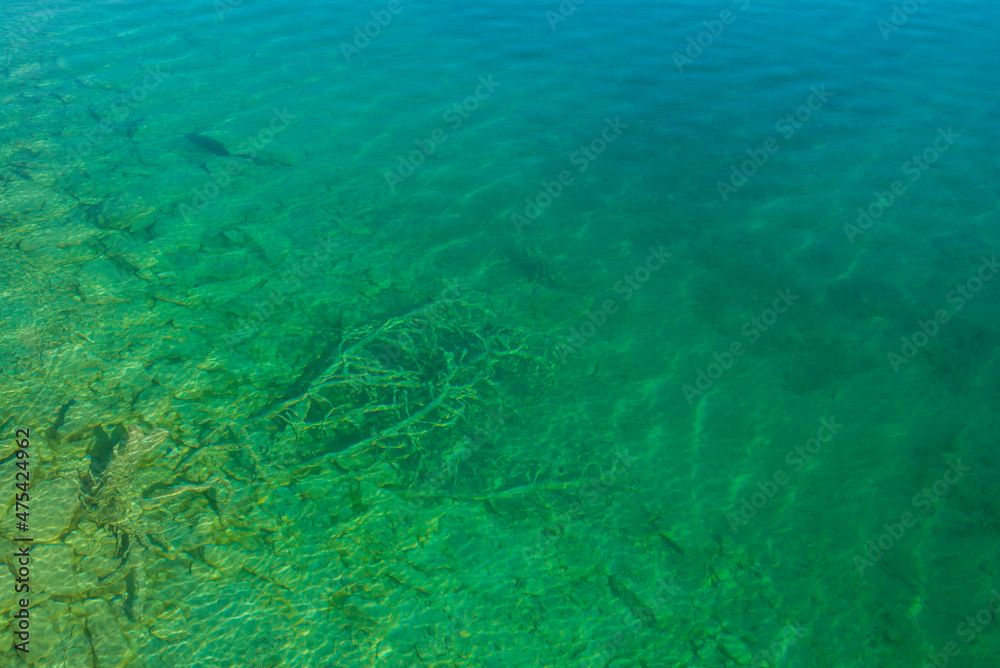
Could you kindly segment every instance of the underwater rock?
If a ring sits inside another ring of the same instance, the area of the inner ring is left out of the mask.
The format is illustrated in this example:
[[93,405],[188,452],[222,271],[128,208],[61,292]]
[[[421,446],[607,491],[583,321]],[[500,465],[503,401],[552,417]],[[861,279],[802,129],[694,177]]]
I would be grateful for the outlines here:
[[[89,443],[85,438],[81,439],[79,435],[83,432],[100,425],[108,419],[107,406],[99,405],[83,401],[75,401],[64,414],[62,423],[59,427],[56,434],[60,439],[75,437],[80,440],[62,442],[60,452],[65,455],[76,457],[85,455]],[[105,397],[110,396],[110,392],[101,392]]]
[[369,598],[358,595],[353,595],[345,598],[341,603],[341,607],[347,617],[355,621],[360,621],[375,625],[387,625],[395,616],[391,609]]
[[296,484],[296,489],[303,499],[318,501],[331,494],[333,490],[332,483],[328,480],[315,478],[308,478]]
[[87,223],[80,221],[70,221],[63,225],[43,229],[28,235],[20,242],[19,249],[25,252],[31,252],[47,246],[62,248],[79,245],[101,235],[101,230]]
[[171,392],[175,398],[186,401],[197,399],[212,391],[212,375],[195,367],[178,365],[182,368],[176,369],[174,373],[168,373],[169,367],[157,368],[155,375],[158,381]]
[[151,385],[139,393],[133,409],[138,413],[144,415],[150,423],[162,426],[165,419],[171,410],[172,395],[163,385]]
[[204,226],[200,220],[189,220],[179,215],[162,217],[157,223],[155,230],[157,237],[150,242],[150,249],[167,256],[174,254],[189,254],[197,252],[201,245],[201,241],[204,230]]
[[87,629],[92,643],[94,656],[97,660],[97,664],[103,668],[125,668],[132,665],[137,658],[130,648],[125,636],[120,628],[108,603],[101,599],[92,598],[84,601],[84,608],[87,619]]
[[106,555],[86,556],[80,562],[79,567],[80,569],[91,573],[98,578],[104,578],[111,574],[119,567],[121,560]]
[[151,250],[147,241],[132,235],[116,233],[107,235],[102,241],[107,247],[108,256],[116,259],[121,263],[135,267],[139,276],[147,280],[152,280],[153,274],[150,270],[158,265],[162,259],[156,253]]
[[429,591],[433,591],[435,587],[435,582],[428,574],[414,568],[406,562],[394,562],[387,565],[386,574],[408,587],[415,590]]
[[264,252],[265,258],[270,265],[274,266],[282,263],[292,248],[292,241],[284,235],[274,230],[263,228],[256,228],[248,231],[252,238]]
[[230,242],[236,245],[243,245],[247,243],[247,239],[241,230],[237,229],[227,229],[222,231],[222,235]]
[[98,583],[96,574],[85,571],[76,571],[74,564],[76,556],[72,546],[55,544],[57,545],[36,545],[31,552],[35,566],[32,588],[46,592],[52,596],[65,596],[78,597],[84,595]]
[[141,295],[144,284],[129,271],[123,269],[107,259],[99,258],[82,264],[76,283],[81,296],[87,303],[103,305],[115,304],[132,301]]
[[261,276],[251,276],[241,279],[215,282],[199,286],[191,289],[188,295],[191,306],[198,306],[207,303],[214,306],[230,302],[263,282],[265,278]]
[[150,547],[149,531],[139,502],[141,489],[137,489],[135,479],[139,463],[153,452],[169,436],[165,429],[155,429],[146,435],[140,426],[132,425],[126,441],[115,446],[111,461],[96,484],[93,493],[95,518],[100,523],[126,532],[144,547]]
[[224,546],[214,545],[209,545],[204,548],[204,558],[207,563],[228,577],[232,577],[241,571],[249,556],[245,550],[237,545],[233,544]]
[[141,230],[153,224],[155,218],[151,215],[156,210],[139,196],[125,193],[107,197],[97,209],[97,227],[118,230],[130,229],[134,231]]
[[[15,174],[18,178],[5,182],[3,202],[0,206],[5,213],[15,214],[24,223],[37,216],[38,222],[52,218],[56,219],[68,217],[76,203],[65,196],[62,192],[43,181],[51,178],[51,172],[43,168],[26,165],[27,169],[16,168]],[[5,159],[4,165],[10,172],[12,165]],[[4,103],[6,109],[9,99],[5,98]],[[5,148],[10,145],[5,142]]]
[[[14,609],[20,596],[15,591],[15,577],[7,567],[0,570],[0,612],[6,619],[10,619],[10,611]],[[14,554],[15,550],[13,542],[5,539],[0,539],[0,549],[6,550],[6,554]],[[5,635],[10,637],[10,633],[0,634],[0,636]]]
[[191,636],[194,632],[193,626],[185,617],[182,609],[178,606],[172,606],[166,610],[162,616],[157,619],[150,630],[153,636],[165,641],[170,642],[183,640]]
[[72,666],[90,666],[93,656],[89,640],[82,628],[78,630],[74,629],[74,633],[65,633],[60,635],[60,647],[65,646],[64,643],[76,643],[66,647],[60,656],[53,657],[53,665]]
[[39,607],[45,611],[51,620],[56,631],[61,634],[69,627],[74,627],[81,626],[75,616],[71,614],[71,610],[70,605],[64,602],[53,599],[49,599],[41,603]]
[[750,664],[752,660],[752,653],[743,641],[730,634],[723,633],[717,638],[721,652],[730,658],[740,664]]
[[52,542],[57,540],[69,530],[72,521],[80,506],[78,480],[67,478],[52,478],[32,483],[32,505],[31,522],[32,536],[36,542]]
[[222,254],[207,255],[203,253],[198,254],[202,258],[198,265],[192,269],[196,281],[201,282],[226,281],[239,279],[253,272],[253,261],[243,249]]
[[247,554],[247,558],[243,565],[244,569],[260,578],[268,581],[272,581],[271,574],[273,570],[280,573],[281,568],[286,564],[286,560],[276,554],[267,553],[259,554],[257,553]]
[[83,343],[72,341],[63,344],[55,348],[47,350],[42,353],[42,368],[54,378],[72,379],[75,384],[90,382],[100,377],[103,361],[90,353]]
[[351,255],[336,264],[329,272],[333,276],[350,276],[369,269],[371,265],[370,261],[357,255]]
[[73,548],[77,555],[85,556],[90,555],[93,551],[93,547],[88,536],[79,530],[71,531],[63,540],[63,543]]
[[370,273],[370,279],[375,285],[381,289],[388,289],[392,283],[392,279],[388,265],[380,265],[373,267]]
[[48,614],[41,606],[32,606],[31,611],[30,631],[32,635],[29,654],[25,655],[29,664],[40,666],[49,666],[56,665],[49,659],[60,649],[61,643]]
[[294,591],[296,587],[300,584],[303,578],[302,574],[295,564],[291,563],[283,563],[270,570],[269,579],[279,586]]
[[56,267],[67,264],[79,264],[98,257],[100,252],[89,246],[76,245],[62,248],[54,246],[46,246],[26,253],[32,265],[43,271],[50,271]]

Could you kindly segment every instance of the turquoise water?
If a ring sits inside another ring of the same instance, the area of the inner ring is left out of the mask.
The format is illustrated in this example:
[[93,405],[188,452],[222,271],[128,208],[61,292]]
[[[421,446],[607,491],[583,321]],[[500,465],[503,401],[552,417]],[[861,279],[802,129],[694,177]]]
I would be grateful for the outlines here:
[[[998,559],[1000,473],[995,452],[1000,375],[997,160],[997,10],[986,3],[647,3],[474,3],[192,0],[171,2],[6,2],[0,10],[2,109],[0,224],[2,476],[13,493],[17,428],[31,428],[31,652],[19,653],[4,633],[2,666],[447,666],[700,667],[996,666],[1000,645]],[[0,572],[0,608],[9,631],[18,605],[13,574]],[[16,507],[4,491],[3,558],[15,554]]]

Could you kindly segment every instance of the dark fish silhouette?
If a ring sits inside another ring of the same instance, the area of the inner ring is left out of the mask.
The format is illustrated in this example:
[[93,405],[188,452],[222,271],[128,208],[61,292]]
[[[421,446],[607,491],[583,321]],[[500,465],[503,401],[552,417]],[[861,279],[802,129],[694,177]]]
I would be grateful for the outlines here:
[[196,133],[188,133],[185,137],[188,141],[202,149],[207,151],[217,156],[233,156],[233,154],[220,142],[210,137]]
[[288,166],[288,163],[261,156],[249,155],[238,153],[235,154],[230,152],[223,143],[208,136],[197,133],[189,133],[185,135],[185,139],[194,145],[216,156],[225,157],[240,157],[259,165],[275,166],[279,165]]
[[635,593],[629,589],[620,581],[613,576],[609,575],[608,582],[613,594],[646,626],[653,629],[657,629],[659,625],[654,612],[650,607],[643,603]]

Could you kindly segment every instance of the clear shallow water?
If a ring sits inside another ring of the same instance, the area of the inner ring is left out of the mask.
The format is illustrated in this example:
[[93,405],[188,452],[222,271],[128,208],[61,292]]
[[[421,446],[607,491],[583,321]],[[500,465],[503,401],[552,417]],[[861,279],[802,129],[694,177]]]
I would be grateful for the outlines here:
[[[3,7],[3,192],[0,196],[5,449],[18,425],[37,431],[33,654],[45,665],[254,666],[786,666],[923,665],[947,649],[951,666],[993,666],[997,650],[996,608],[998,304],[996,272],[997,172],[991,122],[998,108],[991,7],[926,3],[884,38],[893,5],[583,4],[552,27],[556,3],[453,6],[414,2],[365,6],[245,0],[242,4],[101,2]],[[142,455],[128,484],[107,474],[131,452]],[[349,47],[375,11],[386,23],[369,42]],[[13,615],[12,581],[1,599]],[[126,438],[136,423],[152,436]]]

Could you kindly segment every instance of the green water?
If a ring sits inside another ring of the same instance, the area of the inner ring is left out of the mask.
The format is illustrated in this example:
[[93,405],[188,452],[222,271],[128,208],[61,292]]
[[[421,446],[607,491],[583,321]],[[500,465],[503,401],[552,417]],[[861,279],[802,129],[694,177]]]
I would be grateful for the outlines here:
[[[0,666],[717,667],[996,666],[1000,644],[998,419],[1000,282],[995,281],[998,222],[996,8],[984,3],[698,3],[474,3],[199,0],[169,2],[6,2],[0,10],[0,425],[0,549],[9,569],[0,569]],[[23,529],[13,497],[22,461],[30,462],[30,517]],[[21,606],[15,553],[31,537],[30,604]],[[16,649],[20,608],[30,611],[30,652]],[[19,447],[15,430],[30,429],[30,445]]]

